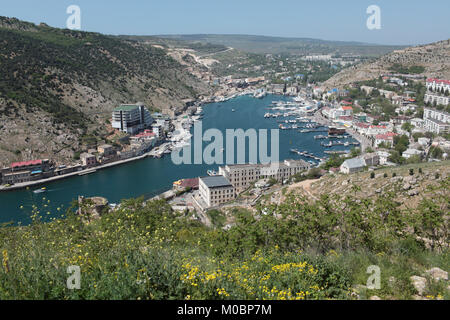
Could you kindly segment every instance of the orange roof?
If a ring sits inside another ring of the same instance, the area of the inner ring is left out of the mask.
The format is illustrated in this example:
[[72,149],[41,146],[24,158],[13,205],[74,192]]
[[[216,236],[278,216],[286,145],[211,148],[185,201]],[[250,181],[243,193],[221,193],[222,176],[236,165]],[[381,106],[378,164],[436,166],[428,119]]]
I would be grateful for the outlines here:
[[343,106],[342,109],[345,110],[352,110],[352,107],[350,106]]

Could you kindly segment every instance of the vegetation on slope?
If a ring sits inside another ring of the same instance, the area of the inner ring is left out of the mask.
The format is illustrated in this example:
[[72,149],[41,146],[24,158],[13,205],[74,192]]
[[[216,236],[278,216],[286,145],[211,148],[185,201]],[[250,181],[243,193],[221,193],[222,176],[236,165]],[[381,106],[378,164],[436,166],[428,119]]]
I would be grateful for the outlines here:
[[[28,137],[22,136],[28,134],[31,141],[15,146],[18,150],[36,144],[30,136],[42,122],[33,123],[32,119],[40,116],[50,120],[51,126],[44,125],[49,134],[53,135],[52,144],[57,140],[53,129],[60,125],[63,132],[70,132],[78,138],[95,130],[106,133],[105,120],[109,118],[112,110],[118,104],[142,101],[152,108],[163,109],[181,105],[183,99],[196,97],[198,91],[204,90],[204,85],[189,74],[185,68],[168,56],[164,50],[135,42],[94,33],[52,28],[45,25],[38,26],[15,19],[0,17],[0,71],[2,75],[0,82],[0,118],[7,124],[10,119],[14,125],[3,128],[0,138],[6,145],[17,142],[8,139],[15,134],[20,134],[19,141]],[[22,124],[29,123],[29,128]],[[0,153],[0,164],[3,159]],[[65,146],[61,144],[57,149]],[[14,157],[10,154],[5,156]]]
[[[244,209],[234,209],[235,223],[228,231],[221,228],[208,228],[184,214],[173,212],[168,204],[163,201],[144,202],[140,199],[123,201],[119,210],[87,223],[86,218],[69,212],[67,218],[43,224],[39,218],[49,207],[33,210],[34,224],[26,227],[5,227],[0,229],[0,249],[2,253],[2,265],[0,269],[0,299],[353,299],[355,295],[354,286],[367,284],[367,266],[378,265],[381,269],[381,289],[358,291],[361,299],[375,294],[383,298],[396,298],[409,299],[416,293],[408,278],[432,266],[448,270],[449,264],[448,240],[449,178],[432,188],[433,199],[424,198],[415,209],[401,207],[390,192],[374,198],[356,198],[351,193],[341,196],[324,195],[314,202],[293,194],[288,195],[282,204],[267,207],[255,216]],[[67,266],[76,265],[81,268],[81,289],[71,290],[66,288]],[[428,298],[449,298],[445,281],[430,285],[425,293]]]

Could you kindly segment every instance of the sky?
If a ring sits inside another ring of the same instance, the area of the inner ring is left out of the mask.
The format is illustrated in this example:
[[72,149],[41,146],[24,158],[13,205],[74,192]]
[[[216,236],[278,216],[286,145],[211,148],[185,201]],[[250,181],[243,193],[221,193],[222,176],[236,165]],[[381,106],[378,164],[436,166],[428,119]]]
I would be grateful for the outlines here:
[[[65,28],[68,15],[66,11],[69,5],[78,5],[81,10],[81,30],[115,35],[120,34],[137,35],[180,34],[244,34],[273,36],[314,38],[327,40],[354,41],[379,44],[412,45],[429,43],[450,38],[450,0],[265,0],[121,0],[1,0],[0,11],[1,16],[15,17],[19,19],[35,23],[44,22],[53,27]],[[365,12],[370,5],[376,5],[380,7],[381,29],[368,30],[366,22],[370,15]]]

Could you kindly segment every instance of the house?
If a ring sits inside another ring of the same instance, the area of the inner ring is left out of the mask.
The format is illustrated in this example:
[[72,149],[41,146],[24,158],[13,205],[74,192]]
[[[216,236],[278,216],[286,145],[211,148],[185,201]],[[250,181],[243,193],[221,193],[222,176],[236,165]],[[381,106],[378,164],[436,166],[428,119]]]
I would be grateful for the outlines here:
[[105,144],[98,146],[97,150],[99,154],[103,155],[104,156],[108,156],[113,155],[115,154],[115,150],[114,150],[113,146],[112,146],[108,144]]
[[428,138],[424,137],[420,137],[419,139],[418,137],[418,143],[422,146],[424,147],[428,146],[431,142],[432,141]]
[[402,157],[406,159],[407,159],[415,155],[418,155],[420,158],[423,154],[423,151],[422,151],[415,149],[408,149],[402,153]]
[[379,158],[379,163],[380,165],[384,165],[388,163],[389,161],[390,153],[386,151],[382,150],[380,150],[376,152]]
[[383,134],[379,134],[375,136],[375,144],[374,142],[375,147],[377,147],[381,144],[383,143],[387,146],[389,146],[389,147],[393,145],[393,141],[394,137],[398,134],[391,132],[390,132]]
[[82,162],[83,166],[87,167],[91,167],[96,165],[97,163],[96,156],[90,153],[82,153],[80,156],[80,158]]
[[235,190],[229,180],[223,176],[220,175],[216,176],[208,176],[199,178],[199,192],[201,199],[205,202],[208,207],[216,206],[222,204],[231,200],[235,198]]
[[340,172],[345,173],[343,174],[348,174],[356,172],[362,171],[366,165],[364,160],[360,158],[351,158],[353,159],[348,159],[343,162],[340,167]]
[[376,166],[380,164],[380,158],[378,154],[376,153],[368,153],[363,155],[359,158],[362,158],[367,166]]

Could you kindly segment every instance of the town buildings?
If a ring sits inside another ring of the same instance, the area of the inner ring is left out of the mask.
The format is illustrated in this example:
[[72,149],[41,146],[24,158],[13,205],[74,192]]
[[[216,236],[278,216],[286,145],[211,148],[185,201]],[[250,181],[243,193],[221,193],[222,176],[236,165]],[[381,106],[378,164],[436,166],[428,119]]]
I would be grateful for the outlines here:
[[114,109],[112,116],[112,127],[118,129],[123,132],[131,134],[135,134],[139,131],[148,127],[152,124],[153,120],[147,108],[141,103],[135,104],[124,104]]

